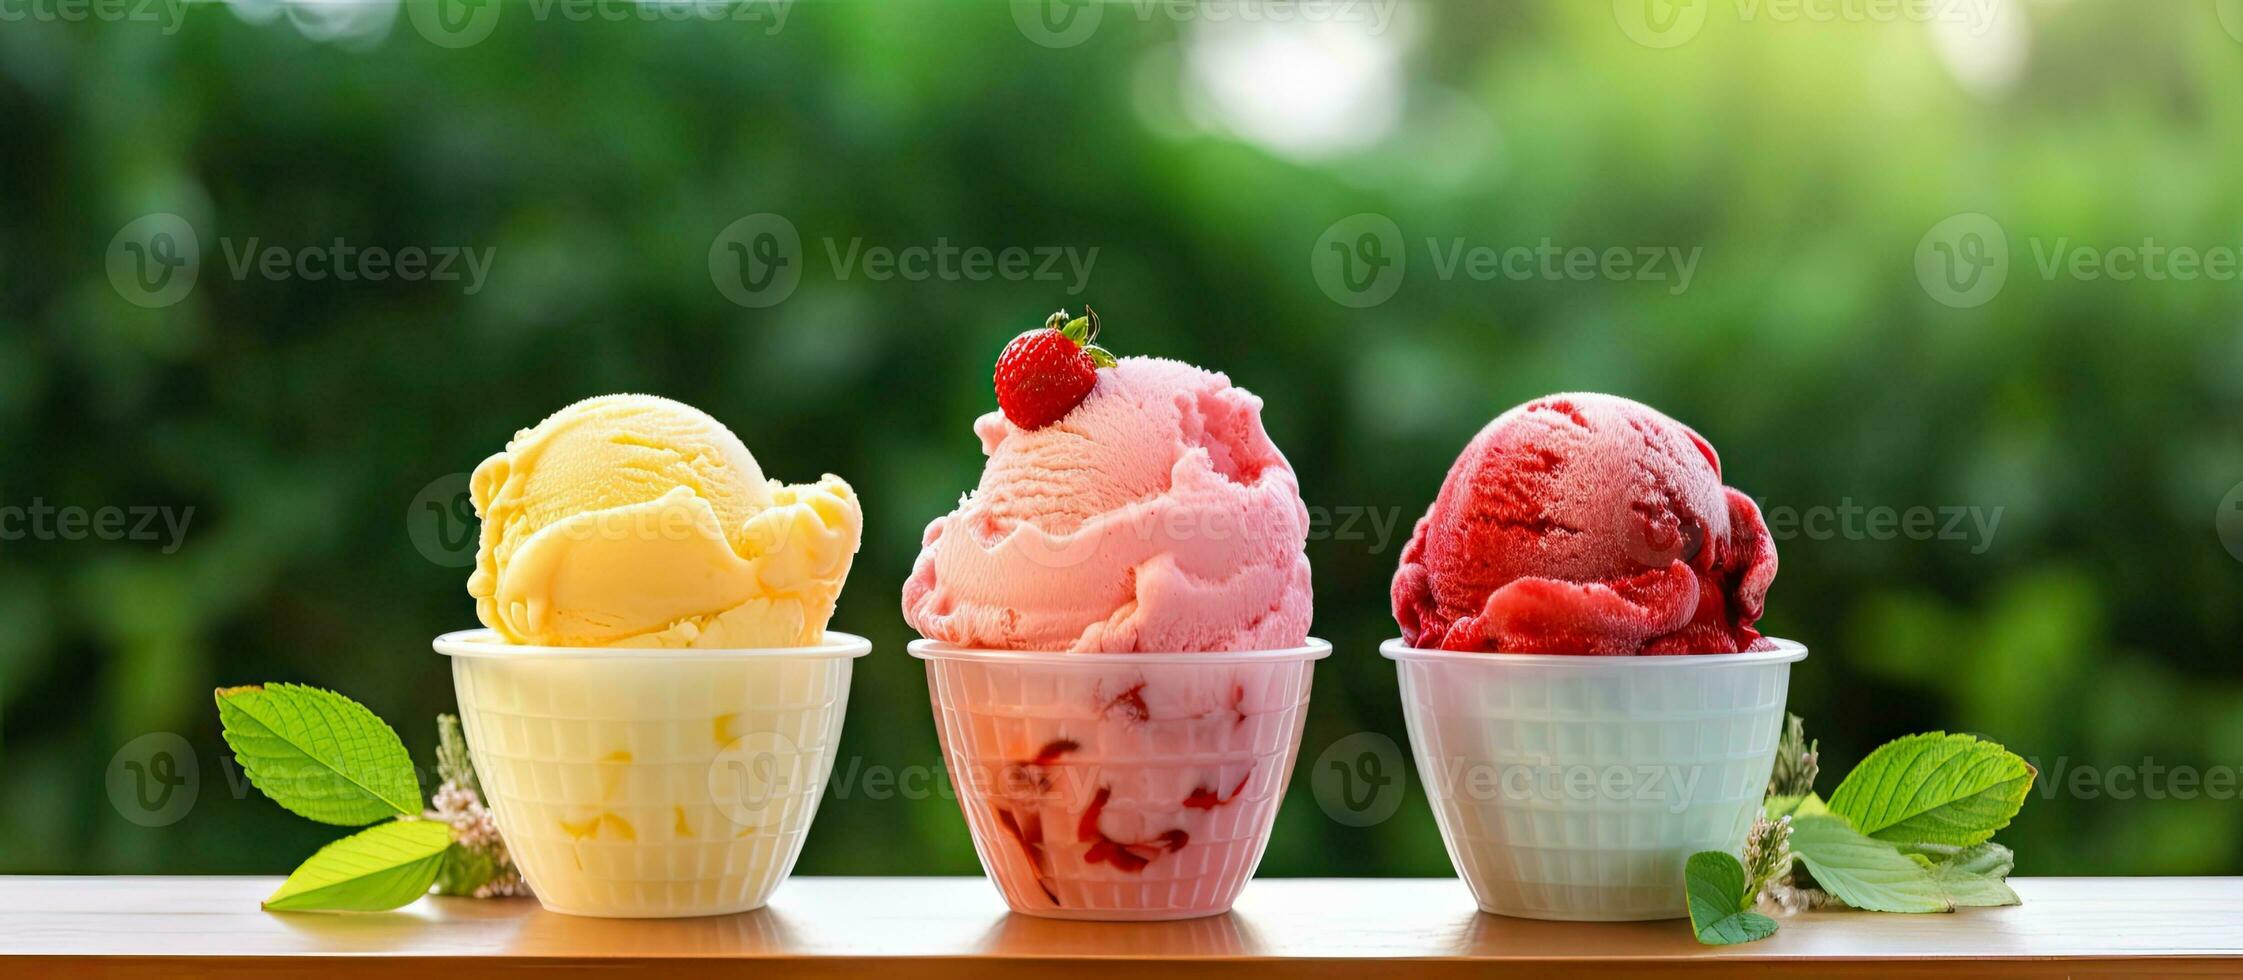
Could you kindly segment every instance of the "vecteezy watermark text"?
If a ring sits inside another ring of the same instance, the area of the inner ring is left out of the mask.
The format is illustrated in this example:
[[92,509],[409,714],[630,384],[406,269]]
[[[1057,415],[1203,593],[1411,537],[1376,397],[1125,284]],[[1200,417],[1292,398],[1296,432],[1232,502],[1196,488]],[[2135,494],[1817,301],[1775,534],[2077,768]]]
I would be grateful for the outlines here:
[[556,20],[578,23],[679,22],[763,24],[766,36],[782,31],[795,0],[526,0],[402,0],[410,24],[430,44],[449,49],[468,48],[489,38],[508,9],[539,23]]
[[1305,527],[1293,512],[1282,510],[1247,513],[1143,509],[1112,525],[1105,525],[1092,532],[1080,529],[1071,534],[1053,535],[1031,530],[1013,539],[1013,547],[1028,561],[1050,569],[1072,568],[1122,542],[1172,544],[1195,541],[1283,542],[1288,540],[1354,542],[1369,542],[1368,554],[1385,553],[1404,514],[1399,507],[1309,506]]
[[1403,511],[1396,507],[1369,507],[1357,505],[1327,506],[1309,504],[1309,541],[1369,542],[1368,554],[1383,554],[1392,542],[1394,532],[1403,518]]
[[704,22],[769,23],[764,33],[775,34],[783,29],[795,0],[527,0],[522,5],[536,22],[556,19],[573,22]]
[[[237,281],[436,282],[461,284],[464,295],[474,295],[483,289],[495,260],[495,248],[447,245],[393,247],[357,245],[339,237],[326,244],[286,246],[250,239],[219,238],[227,274]],[[197,284],[203,265],[202,238],[194,224],[175,213],[153,213],[128,222],[112,239],[105,254],[106,270],[114,290],[130,304],[152,309],[171,306],[186,298]]]
[[36,496],[29,505],[0,505],[0,541],[36,540],[77,542],[86,540],[148,542],[166,541],[160,550],[166,556],[178,551],[196,509],[193,505],[177,508],[167,505],[102,506],[56,505]]
[[2105,279],[2124,282],[2139,279],[2152,282],[2206,280],[2227,282],[2243,277],[2243,246],[2223,244],[2200,248],[2185,244],[2166,244],[2146,236],[2139,242],[2108,246],[2077,245],[2069,237],[2058,237],[2051,241],[2035,236],[2030,242],[2037,269],[2045,281],[2065,276],[2082,281]]
[[1436,277],[1447,282],[1459,274],[1476,281],[1511,280],[1586,281],[1590,280],[1672,282],[1668,292],[1675,295],[1687,290],[1702,252],[1702,246],[1685,249],[1675,246],[1563,246],[1546,237],[1534,246],[1517,245],[1502,247],[1469,243],[1461,236],[1448,241],[1445,252],[1441,240],[1429,238],[1426,243]]
[[177,33],[182,27],[188,0],[0,0],[0,23],[35,22],[66,23],[160,23],[160,33],[167,36]]
[[866,246],[862,237],[851,237],[844,247],[837,238],[824,238],[824,246],[836,278],[845,281],[860,273],[871,281],[901,280],[919,282],[928,280],[985,282],[997,279],[1008,281],[1064,282],[1066,295],[1077,296],[1085,289],[1099,250],[1095,245],[1084,251],[1067,246],[997,247],[955,245],[946,237],[938,237],[933,245]]
[[[1463,236],[1424,238],[1423,244],[1432,276],[1437,280],[1590,282],[1597,281],[1662,283],[1671,296],[1688,290],[1704,248],[1657,244],[1565,244],[1547,236],[1532,244],[1476,243]],[[1399,289],[1409,269],[1408,243],[1400,227],[1386,215],[1362,212],[1329,225],[1310,250],[1311,275],[1321,290],[1335,302],[1355,309],[1381,305]]]
[[2243,767],[2228,765],[2198,766],[2186,764],[2168,765],[2146,756],[2137,764],[2108,766],[2074,765],[2070,756],[2060,756],[2045,766],[2037,756],[2027,761],[2043,774],[2036,789],[2043,799],[2062,797],[2077,800],[2105,798],[2117,800],[2145,799],[2150,801],[2207,799],[2225,802],[2243,797]]
[[[1435,776],[1442,795],[1471,802],[1650,804],[1676,813],[1685,810],[1696,800],[1703,767],[1671,764],[1571,764],[1552,761],[1507,763],[1451,757]],[[1007,799],[1084,800],[1110,781],[1110,774],[1097,764],[1051,765],[977,763],[958,771],[944,764],[897,767],[867,763],[855,756],[836,763],[828,789],[836,799],[899,800],[954,799],[961,787],[974,797]],[[1374,733],[1358,733],[1334,743],[1319,755],[1312,777],[1321,807],[1335,820],[1350,826],[1370,826],[1389,818],[1398,809],[1410,771],[1393,740]],[[1245,785],[1238,774],[1210,781]]]
[[1454,797],[1475,802],[1559,802],[1656,803],[1676,814],[1688,808],[1703,772],[1698,766],[1656,765],[1475,762],[1453,757],[1445,761],[1441,785]]
[[1763,519],[1773,539],[1780,542],[1802,537],[1814,541],[1889,541],[1894,540],[1970,542],[1969,554],[1980,555],[1989,549],[2005,508],[2001,506],[1984,507],[1967,505],[1913,506],[1864,505],[1844,496],[1837,505],[1794,506],[1762,503]]
[[[1080,295],[1088,287],[1100,250],[1098,246],[960,244],[943,235],[928,243],[870,243],[862,236],[821,238],[822,251],[835,281],[861,278],[872,281],[1035,282],[1060,284],[1068,296]],[[767,308],[785,301],[800,284],[806,257],[800,232],[788,217],[768,212],[743,216],[722,229],[712,241],[707,258],[712,283],[723,296],[742,307]]]
[[427,247],[411,246],[394,249],[377,246],[354,246],[339,237],[329,244],[292,248],[263,244],[255,237],[239,243],[229,237],[220,240],[230,275],[239,282],[254,277],[272,281],[286,280],[356,282],[409,281],[464,282],[463,295],[474,295],[483,289],[495,255],[495,248],[443,245]]
[[[2067,279],[2083,282],[2235,282],[2243,279],[2243,242],[2178,243],[2149,236],[2118,243],[2082,243],[2068,236],[2033,235],[2025,239],[2034,271],[2044,283]],[[1936,301],[1955,308],[1972,308],[1990,302],[2002,291],[2011,270],[2012,245],[2004,225],[1988,214],[1968,211],[1942,219],[1919,240],[1914,257],[1920,285]]]
[[1189,22],[1263,24],[1349,24],[1375,37],[1388,29],[1400,0],[1125,0],[1012,0],[1014,22],[1023,35],[1042,47],[1069,48],[1085,42],[1096,30],[1109,7],[1130,9],[1141,25],[1159,17],[1181,24]]
[[[1736,20],[1743,23],[1879,24],[1934,23],[1958,24],[1973,38],[1987,33],[2001,15],[2002,0],[1729,0]],[[1650,48],[1673,48],[1694,39],[1700,32],[1718,0],[1613,0],[1614,18],[1622,32],[1637,43]]]

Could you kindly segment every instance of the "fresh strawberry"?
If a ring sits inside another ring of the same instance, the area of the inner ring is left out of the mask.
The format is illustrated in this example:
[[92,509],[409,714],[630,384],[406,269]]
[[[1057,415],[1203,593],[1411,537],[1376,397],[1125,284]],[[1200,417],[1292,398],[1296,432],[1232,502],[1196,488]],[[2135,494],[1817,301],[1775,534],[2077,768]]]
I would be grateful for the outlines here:
[[1057,421],[1086,399],[1097,383],[1097,368],[1114,366],[1114,356],[1094,343],[1099,327],[1097,314],[1086,306],[1086,315],[1069,321],[1064,310],[1054,313],[1043,328],[1022,333],[1008,344],[996,364],[994,384],[1000,408],[1013,423],[1025,429],[1036,429]]

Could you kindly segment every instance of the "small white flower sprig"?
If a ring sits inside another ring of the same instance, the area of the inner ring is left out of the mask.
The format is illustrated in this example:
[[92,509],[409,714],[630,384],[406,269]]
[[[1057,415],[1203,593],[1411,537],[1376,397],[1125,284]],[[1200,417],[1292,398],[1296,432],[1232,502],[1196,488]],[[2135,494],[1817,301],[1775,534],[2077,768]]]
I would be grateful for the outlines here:
[[493,817],[482,802],[480,785],[457,716],[441,713],[437,719],[439,739],[437,754],[440,783],[423,818],[446,823],[452,828],[453,847],[435,884],[436,894],[480,898],[527,896],[531,892],[515,868]]

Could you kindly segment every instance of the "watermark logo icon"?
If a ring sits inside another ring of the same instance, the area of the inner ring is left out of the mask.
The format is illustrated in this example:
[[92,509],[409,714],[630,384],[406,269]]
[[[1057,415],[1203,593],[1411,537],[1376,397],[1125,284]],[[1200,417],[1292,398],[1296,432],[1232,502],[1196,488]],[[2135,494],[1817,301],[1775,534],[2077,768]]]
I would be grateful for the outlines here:
[[709,272],[718,291],[735,304],[750,308],[767,308],[785,301],[798,286],[802,272],[803,257],[801,239],[796,227],[786,217],[773,213],[759,213],[740,218],[724,228],[713,241],[708,254]]
[[1336,303],[1353,308],[1366,308],[1380,305],[1392,297],[1402,283],[1407,266],[1402,233],[1394,220],[1376,213],[1358,213],[1335,222],[1318,238],[1310,257],[1313,277],[1321,290]]
[[[744,833],[764,828],[765,820],[783,815],[790,800],[808,797],[817,775],[813,767],[818,756],[805,754],[789,737],[773,732],[757,732],[731,739],[712,762],[707,772],[707,786],[712,802],[728,821]],[[718,737],[730,734],[724,729],[731,715],[718,720]]]
[[494,31],[499,19],[503,0],[406,0],[407,14],[416,31],[430,43],[447,49],[461,49],[480,43]]
[[1989,215],[1974,212],[1954,215],[1933,226],[1920,240],[1915,252],[1915,268],[1920,285],[1931,298],[1945,305],[1960,309],[1977,307],[1991,301],[2003,289],[2009,270],[2009,243],[2003,227]]
[[182,820],[193,806],[200,788],[196,754],[189,743],[177,733],[155,732],[139,736],[124,745],[114,754],[105,774],[105,788],[114,809],[129,822],[145,827],[163,827]]
[[106,271],[113,287],[123,299],[142,308],[156,309],[174,305],[190,294],[199,275],[201,242],[193,226],[178,214],[152,213],[128,222],[113,238],[106,252]]
[[1622,31],[1632,40],[1646,47],[1660,49],[1676,47],[1693,39],[1703,27],[1711,0],[1613,0],[1614,17]]
[[2239,483],[2229,491],[2221,501],[2215,517],[2215,526],[2218,536],[2228,553],[2238,561],[2243,563],[2243,483]]
[[1317,757],[1311,776],[1313,793],[1321,810],[1331,819],[1346,826],[1361,827],[1376,825],[1392,817],[1402,803],[1407,777],[1404,761],[1396,743],[1386,735],[1373,732],[1358,732],[1334,742]]
[[405,516],[408,535],[414,547],[424,558],[441,567],[464,568],[474,563],[479,541],[479,531],[470,496],[470,473],[456,472],[438,478],[425,485],[413,499]]
[[1015,24],[1023,35],[1040,46],[1057,49],[1074,47],[1086,41],[1097,29],[1104,13],[1105,0],[1013,0],[1011,7]]

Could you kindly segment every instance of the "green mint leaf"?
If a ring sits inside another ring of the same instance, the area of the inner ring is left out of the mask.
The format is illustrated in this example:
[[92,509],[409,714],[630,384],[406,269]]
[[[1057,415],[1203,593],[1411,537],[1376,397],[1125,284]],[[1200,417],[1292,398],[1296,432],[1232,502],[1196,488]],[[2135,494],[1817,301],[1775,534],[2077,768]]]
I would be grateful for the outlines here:
[[1951,867],[1959,871],[1999,879],[2008,877],[2014,867],[2015,855],[2008,847],[1989,841],[1968,847],[1959,847],[1931,844],[1903,847],[1904,853],[1925,856],[1931,867]]
[[1790,846],[1797,860],[1806,865],[1816,883],[1853,908],[1875,911],[1917,913],[1950,911],[1952,907],[1929,869],[1887,842],[1865,837],[1837,815],[1794,817]]
[[1911,856],[1926,864],[1948,900],[1956,906],[2004,906],[2021,904],[2021,900],[2004,881],[2014,867],[2014,854],[2007,847],[1990,841],[1966,848],[1926,845],[1912,850]]
[[384,823],[328,844],[298,867],[263,904],[264,909],[278,911],[381,911],[405,906],[428,892],[452,843],[448,824],[417,819]]
[[253,786],[287,809],[312,820],[344,826],[359,826],[401,814],[418,814],[421,809],[418,780],[407,751],[395,731],[359,703],[333,692],[290,683],[220,689],[215,694],[226,740]]
[[1904,737],[1877,748],[1842,781],[1830,799],[1829,808],[1867,836],[1903,844],[1923,843],[1968,846],[1983,842],[2009,823],[2021,807],[2036,773],[2028,763],[1999,745],[1969,735],[1936,733]]
[[1764,814],[1771,820],[1787,816],[1799,817],[1830,814],[1830,810],[1819,795],[1811,792],[1800,796],[1771,796],[1764,801]]
[[1686,861],[1685,880],[1690,918],[1698,941],[1707,945],[1730,945],[1763,939],[1778,931],[1775,920],[1745,909],[1745,871],[1739,859],[1724,852],[1707,851],[1694,854]]
[[1997,879],[2006,878],[2014,869],[2015,855],[2008,847],[1989,841],[1965,849],[1942,863],[1957,870]]
[[1940,888],[1943,896],[1950,904],[1960,907],[2012,906],[2022,904],[2018,895],[2000,878],[1963,871],[1951,865],[1938,865],[1931,871],[1932,878]]

